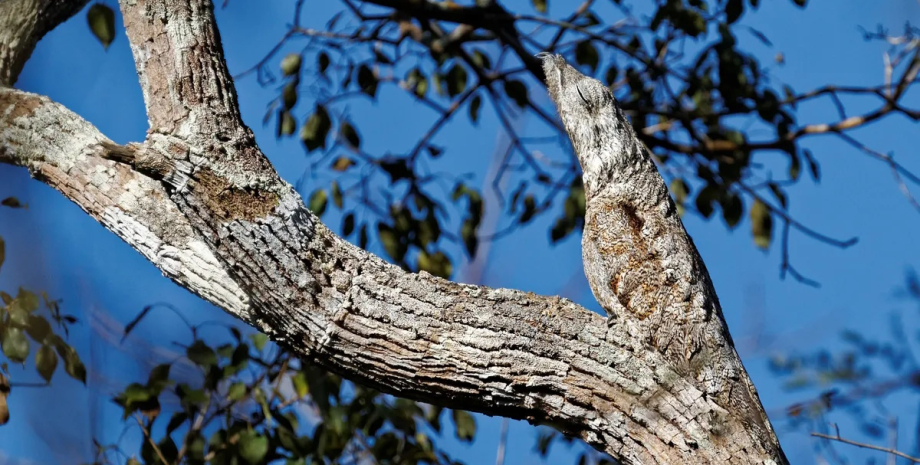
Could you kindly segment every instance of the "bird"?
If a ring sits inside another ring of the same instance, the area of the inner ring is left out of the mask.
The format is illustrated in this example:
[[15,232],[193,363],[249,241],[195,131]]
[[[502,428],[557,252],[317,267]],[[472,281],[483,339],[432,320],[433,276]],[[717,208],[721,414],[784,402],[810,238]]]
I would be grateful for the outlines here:
[[549,95],[555,105],[581,167],[586,200],[586,209],[582,243],[584,270],[593,295],[607,314],[608,325],[635,336],[675,359],[686,361],[706,350],[720,352],[729,336],[715,291],[706,267],[682,222],[673,199],[646,146],[642,143],[610,89],[598,80],[580,73],[559,54],[541,53],[536,56],[541,60]]

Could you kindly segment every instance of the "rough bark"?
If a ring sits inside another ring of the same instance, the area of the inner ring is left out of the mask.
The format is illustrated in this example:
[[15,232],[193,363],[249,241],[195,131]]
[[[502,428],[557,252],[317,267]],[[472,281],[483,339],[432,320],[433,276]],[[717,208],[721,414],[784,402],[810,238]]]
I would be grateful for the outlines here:
[[38,179],[50,184],[147,257],[171,279],[259,329],[300,356],[360,383],[405,397],[497,415],[550,423],[627,463],[785,463],[771,430],[766,438],[754,423],[763,415],[759,405],[731,404],[729,392],[713,392],[704,379],[724,367],[675,363],[658,350],[621,331],[610,331],[602,318],[564,299],[509,290],[457,284],[426,274],[407,273],[337,237],[306,209],[300,197],[271,167],[240,118],[233,85],[226,67],[209,0],[122,0],[121,7],[151,125],[145,142],[116,147],[85,120],[46,98],[0,87],[0,161],[27,167]]
[[45,34],[80,10],[89,0],[0,0],[0,85],[13,85],[36,44]]

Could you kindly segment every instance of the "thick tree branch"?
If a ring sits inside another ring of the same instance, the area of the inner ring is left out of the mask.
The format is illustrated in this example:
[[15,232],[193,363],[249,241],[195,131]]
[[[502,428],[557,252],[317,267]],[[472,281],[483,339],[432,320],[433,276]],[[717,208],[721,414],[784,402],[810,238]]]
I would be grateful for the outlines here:
[[263,331],[295,353],[359,383],[402,396],[458,408],[552,424],[627,463],[783,463],[773,452],[775,437],[764,438],[752,432],[752,419],[760,419],[760,411],[747,411],[732,401],[732,385],[713,385],[714,359],[700,357],[682,364],[669,360],[626,327],[609,329],[602,318],[566,300],[511,290],[462,285],[425,274],[410,274],[338,238],[307,210],[295,189],[278,177],[240,119],[233,87],[225,64],[209,0],[122,0],[121,7],[152,126],[145,143],[118,148],[82,119],[47,99],[12,90],[0,92],[0,124],[13,129],[0,135],[0,161],[28,167],[38,178],[56,188],[146,256],[169,277]]
[[45,34],[80,10],[89,0],[0,0],[0,85],[11,86],[16,82],[18,76],[37,43]]
[[246,312],[245,295],[228,276],[209,249],[194,233],[188,221],[169,200],[162,185],[124,165],[100,158],[106,147],[115,145],[92,125],[64,107],[44,97],[21,91],[0,87],[0,145],[0,162],[27,167],[33,176],[61,192],[109,230],[113,231],[163,271],[164,275],[208,300],[232,312]]

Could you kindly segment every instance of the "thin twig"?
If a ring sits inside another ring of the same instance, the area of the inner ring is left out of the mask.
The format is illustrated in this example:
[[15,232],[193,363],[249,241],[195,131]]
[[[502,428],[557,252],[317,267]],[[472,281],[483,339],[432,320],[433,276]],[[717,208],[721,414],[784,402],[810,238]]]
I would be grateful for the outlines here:
[[839,431],[836,436],[813,432],[812,431],[811,436],[843,443],[863,448],[875,450],[888,453],[905,459],[915,463],[920,463],[920,458],[914,457],[893,449],[855,441],[843,438],[839,436]]
[[500,436],[497,452],[496,461],[496,465],[504,465],[505,452],[508,435],[509,422],[509,418],[503,418],[501,427]]
[[160,450],[158,446],[153,440],[148,429],[144,425],[142,421],[139,416],[135,413],[134,417],[138,424],[141,429],[144,436],[148,441],[162,463],[168,465],[170,462],[166,460],[164,456]]

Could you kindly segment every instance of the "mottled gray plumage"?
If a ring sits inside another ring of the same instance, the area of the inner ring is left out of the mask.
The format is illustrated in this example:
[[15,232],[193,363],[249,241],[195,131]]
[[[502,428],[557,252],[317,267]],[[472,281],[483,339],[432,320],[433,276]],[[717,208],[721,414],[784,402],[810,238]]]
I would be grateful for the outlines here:
[[[739,420],[754,427],[760,440],[772,437],[772,429],[758,401],[756,391],[743,368],[730,338],[712,282],[700,256],[684,227],[666,186],[645,146],[639,139],[610,90],[598,80],[583,75],[558,55],[542,54],[546,83],[582,167],[586,198],[586,215],[582,244],[585,273],[595,297],[607,313],[611,329],[607,337],[633,347],[637,355],[650,346],[667,357],[678,371],[687,374],[697,388],[732,415],[736,412],[761,412]],[[715,438],[724,434],[713,427],[709,432]],[[774,456],[783,457],[780,448],[774,443]]]
[[586,220],[582,244],[585,272],[595,297],[608,314],[611,324],[622,324],[649,337],[649,342],[665,353],[690,358],[704,347],[722,339],[726,334],[718,301],[703,262],[685,230],[664,182],[644,145],[639,140],[609,89],[598,80],[585,76],[568,64],[560,55],[544,56],[543,63],[550,95],[555,103],[582,167],[586,196]]

